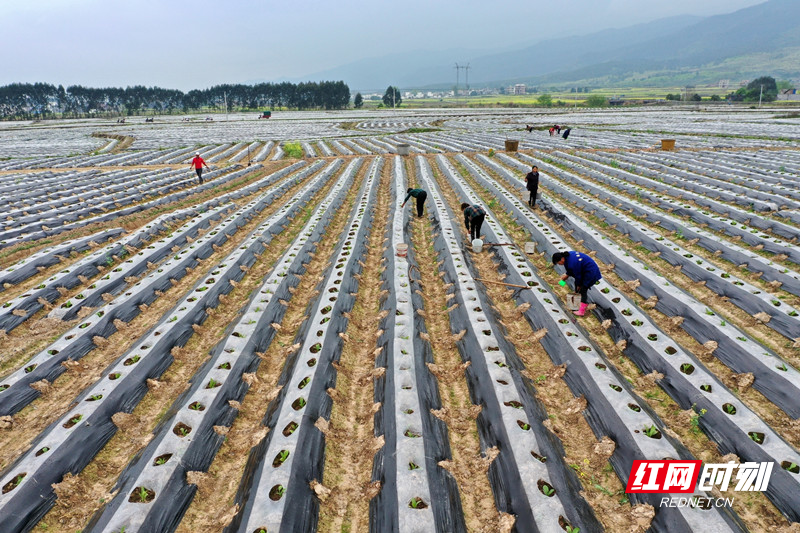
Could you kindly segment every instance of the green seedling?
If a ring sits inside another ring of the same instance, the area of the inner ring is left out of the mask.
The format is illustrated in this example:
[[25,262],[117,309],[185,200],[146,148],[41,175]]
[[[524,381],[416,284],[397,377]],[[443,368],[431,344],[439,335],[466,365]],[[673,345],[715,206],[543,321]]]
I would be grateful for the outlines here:
[[415,509],[423,508],[427,507],[422,499],[418,497],[417,497],[410,499],[409,506]]
[[148,495],[148,490],[143,487],[140,487],[138,494],[137,494],[141,502],[146,502]]
[[578,533],[580,532],[580,528],[571,526],[568,525],[565,531],[568,533]]
[[421,468],[417,464],[413,462],[409,462],[409,470],[415,470]]
[[155,462],[155,464],[160,466],[161,465],[165,464],[167,461],[167,459],[163,457],[159,457]]
[[555,493],[555,489],[547,485],[543,485],[542,490],[542,491],[545,495],[549,497],[553,495]]
[[647,436],[652,438],[653,437],[659,433],[659,430],[653,425],[649,426],[651,427],[645,428],[644,432]]

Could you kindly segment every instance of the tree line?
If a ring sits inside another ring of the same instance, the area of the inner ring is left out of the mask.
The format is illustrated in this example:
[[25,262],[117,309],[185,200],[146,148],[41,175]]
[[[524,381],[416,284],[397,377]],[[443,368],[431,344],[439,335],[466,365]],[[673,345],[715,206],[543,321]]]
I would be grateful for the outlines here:
[[253,85],[235,84],[224,84],[201,90],[182,91],[155,87],[136,86],[123,88],[94,88],[75,85],[66,88],[45,83],[16,83],[0,87],[0,119],[27,119],[148,114],[166,114],[213,109],[224,110],[226,105],[228,111],[265,108],[310,109],[347,109],[350,99],[350,89],[344,81],[323,81],[319,82],[288,83],[262,83]]

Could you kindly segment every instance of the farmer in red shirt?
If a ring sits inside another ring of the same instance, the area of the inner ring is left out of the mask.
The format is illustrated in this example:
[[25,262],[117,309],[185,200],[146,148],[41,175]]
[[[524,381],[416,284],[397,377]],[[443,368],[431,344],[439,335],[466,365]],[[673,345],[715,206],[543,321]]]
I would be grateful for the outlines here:
[[204,160],[200,157],[200,153],[196,151],[195,157],[191,160],[190,166],[194,167],[199,180],[199,183],[203,183],[202,173],[203,169],[203,166],[210,169]]

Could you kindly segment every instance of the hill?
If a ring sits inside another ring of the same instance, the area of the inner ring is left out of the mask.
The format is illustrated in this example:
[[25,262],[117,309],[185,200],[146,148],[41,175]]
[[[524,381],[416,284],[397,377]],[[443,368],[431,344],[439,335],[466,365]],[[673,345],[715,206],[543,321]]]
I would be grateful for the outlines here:
[[679,16],[619,29],[610,29],[583,36],[560,37],[502,51],[479,52],[460,49],[441,52],[420,51],[366,59],[308,76],[317,79],[344,79],[356,90],[380,90],[391,82],[405,88],[450,88],[454,83],[453,62],[470,62],[470,85],[474,87],[497,86],[513,82],[522,82],[534,85],[576,83],[591,85],[625,81],[648,84],[669,85],[692,82],[700,83],[713,82],[721,78],[744,79],[767,73],[789,78],[800,77],[800,64],[796,60],[800,51],[800,3],[795,0],[770,0],[764,3],[727,14],[708,17]]

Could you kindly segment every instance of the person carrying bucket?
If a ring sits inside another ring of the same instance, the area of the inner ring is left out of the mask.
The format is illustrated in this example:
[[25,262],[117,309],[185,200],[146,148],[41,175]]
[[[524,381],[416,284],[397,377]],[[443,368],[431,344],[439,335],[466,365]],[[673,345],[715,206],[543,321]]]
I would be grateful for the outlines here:
[[460,207],[464,215],[465,226],[468,232],[470,232],[470,236],[473,241],[480,238],[480,230],[486,214],[485,210],[480,205],[471,205],[467,203],[462,203]]
[[525,176],[526,187],[530,194],[528,203],[530,207],[535,208],[535,203],[538,191],[539,177],[538,166],[533,165],[530,173]]
[[405,206],[406,203],[410,197],[414,197],[416,200],[417,216],[422,218],[424,204],[427,197],[427,192],[422,189],[407,188],[407,195],[401,205],[401,208]]
[[573,313],[578,316],[584,316],[588,305],[588,299],[587,294],[589,289],[598,281],[603,278],[596,262],[589,255],[574,251],[567,252],[557,252],[553,254],[552,261],[554,265],[564,265],[566,272],[561,278],[558,285],[565,286],[567,277],[573,277],[575,285],[575,291],[581,295],[580,304],[579,309]]

